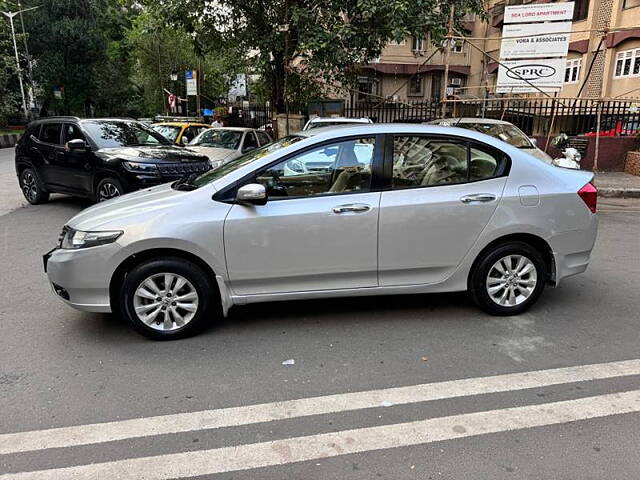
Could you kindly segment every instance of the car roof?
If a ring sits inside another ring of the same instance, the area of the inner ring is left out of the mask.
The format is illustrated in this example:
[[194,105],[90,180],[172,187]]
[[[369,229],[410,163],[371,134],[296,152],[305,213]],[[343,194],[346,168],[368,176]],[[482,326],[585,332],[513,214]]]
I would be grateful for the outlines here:
[[213,127],[213,129],[218,130],[243,131],[241,132],[253,131],[257,129],[246,127]]
[[370,119],[365,117],[356,118],[342,117],[315,117],[309,121],[312,123],[337,122],[352,123],[372,123]]
[[479,124],[491,124],[510,125],[514,125],[511,123],[503,120],[488,118],[466,117],[453,117],[449,118],[438,119],[425,123],[432,124],[436,124],[447,123],[453,126],[457,123],[462,123],[466,124],[470,123]]
[[185,127],[196,126],[207,127],[211,127],[210,125],[202,123],[194,122],[159,122],[151,124],[154,125],[161,125],[170,126]]

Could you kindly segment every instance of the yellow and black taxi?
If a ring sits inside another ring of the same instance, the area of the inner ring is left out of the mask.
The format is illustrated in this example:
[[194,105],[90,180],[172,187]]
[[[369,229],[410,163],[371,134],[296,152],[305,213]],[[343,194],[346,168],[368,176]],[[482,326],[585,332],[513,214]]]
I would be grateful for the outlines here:
[[171,121],[162,121],[164,122],[155,123],[149,126],[154,130],[172,142],[177,145],[185,145],[188,143],[205,130],[213,127],[207,124],[195,122]]

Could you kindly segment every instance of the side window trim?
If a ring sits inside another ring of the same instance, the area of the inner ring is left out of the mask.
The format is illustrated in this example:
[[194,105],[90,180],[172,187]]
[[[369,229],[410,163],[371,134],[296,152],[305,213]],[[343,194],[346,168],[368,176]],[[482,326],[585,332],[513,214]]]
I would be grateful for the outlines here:
[[[39,131],[38,136],[36,139],[38,143],[44,145],[53,147],[64,148],[64,146],[61,142],[63,137],[63,127],[64,123],[48,122],[50,123],[42,123]],[[58,138],[58,143],[52,143],[41,140],[40,137],[43,133],[43,129],[47,127],[46,126],[51,124],[55,125],[55,124],[59,125]]]
[[[373,193],[383,190],[379,187],[375,188],[375,185],[383,180],[382,173],[382,165],[383,157],[382,145],[385,140],[385,134],[374,134],[370,135],[353,135],[331,139],[308,146],[295,152],[292,152],[279,158],[260,168],[255,170],[212,195],[212,199],[218,201],[226,203],[235,203],[235,193],[239,187],[248,183],[252,180],[260,173],[276,165],[281,162],[287,161],[296,156],[304,154],[314,149],[336,143],[363,138],[375,138],[372,171],[371,188],[366,192],[360,193]],[[309,197],[286,197],[269,199],[273,201],[291,200],[303,198],[323,198],[329,196],[337,196],[351,194],[356,194],[359,192],[335,192]],[[376,176],[380,177],[376,181]]]

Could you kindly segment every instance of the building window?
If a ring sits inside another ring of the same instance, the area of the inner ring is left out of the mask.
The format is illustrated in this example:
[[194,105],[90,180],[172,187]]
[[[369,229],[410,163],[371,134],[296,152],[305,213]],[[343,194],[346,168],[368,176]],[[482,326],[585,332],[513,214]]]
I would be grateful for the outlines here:
[[424,38],[420,37],[412,37],[412,50],[415,51],[424,51]]
[[362,102],[371,101],[373,96],[377,96],[377,83],[374,78],[366,77],[360,77],[358,80],[358,86],[357,99]]
[[406,45],[406,41],[405,39],[399,40],[401,41],[392,40],[388,42],[388,45],[393,46],[402,46]]
[[455,40],[452,46],[451,52],[454,53],[462,53],[463,51],[464,41],[462,40]]
[[614,77],[623,77],[640,76],[640,49],[635,49],[618,52],[616,58]]
[[567,60],[566,64],[565,75],[565,83],[574,83],[578,82],[580,77],[581,63],[581,58],[577,58],[579,59]]
[[640,0],[623,0],[623,9],[631,8],[635,7],[640,6]]
[[410,78],[409,82],[408,91],[408,95],[413,96],[423,96],[423,77],[420,75],[415,75]]
[[589,7],[589,0],[575,0],[574,4],[574,8],[573,21],[578,21],[586,19],[588,17]]

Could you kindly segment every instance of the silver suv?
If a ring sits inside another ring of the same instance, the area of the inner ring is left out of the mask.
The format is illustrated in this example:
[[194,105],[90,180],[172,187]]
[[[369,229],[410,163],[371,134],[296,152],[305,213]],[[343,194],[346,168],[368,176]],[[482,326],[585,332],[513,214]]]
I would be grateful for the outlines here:
[[535,302],[548,282],[556,286],[563,278],[585,271],[597,233],[596,194],[591,173],[562,169],[540,162],[522,151],[490,136],[464,129],[422,125],[383,124],[312,130],[288,137],[248,153],[212,171],[116,198],[84,210],[65,224],[58,247],[44,256],[45,268],[55,294],[75,308],[96,312],[119,312],[140,332],[155,339],[180,338],[199,330],[235,305],[268,301],[345,296],[401,294],[468,290],[479,307],[494,315],[511,315],[523,312]]

